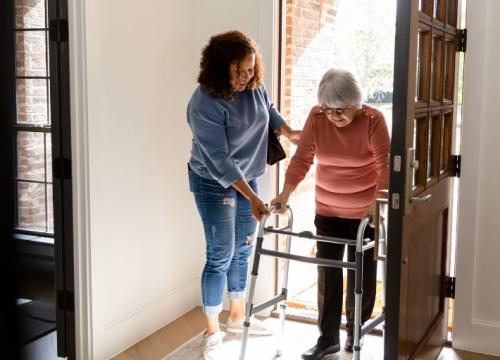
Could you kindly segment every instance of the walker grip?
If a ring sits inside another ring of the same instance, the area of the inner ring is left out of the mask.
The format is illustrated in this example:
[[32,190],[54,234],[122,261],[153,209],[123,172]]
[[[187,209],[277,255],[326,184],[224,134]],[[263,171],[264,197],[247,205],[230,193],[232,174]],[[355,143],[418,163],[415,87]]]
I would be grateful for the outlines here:
[[303,231],[297,234],[299,235],[297,236],[307,238],[311,238],[315,235],[310,231]]

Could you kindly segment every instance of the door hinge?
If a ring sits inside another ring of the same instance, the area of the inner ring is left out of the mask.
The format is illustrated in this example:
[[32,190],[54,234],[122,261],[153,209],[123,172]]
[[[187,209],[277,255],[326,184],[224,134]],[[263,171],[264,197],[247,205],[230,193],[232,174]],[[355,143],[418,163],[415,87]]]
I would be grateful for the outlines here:
[[70,159],[54,158],[53,161],[53,176],[55,179],[62,180],[66,180],[71,179],[71,161]]
[[74,293],[70,291],[62,290],[59,291],[57,291],[57,308],[62,311],[74,311],[75,306],[74,305]]
[[467,29],[457,29],[456,40],[456,51],[459,52],[466,52],[467,38]]
[[449,159],[450,169],[450,176],[453,177],[457,177],[459,178],[461,174],[461,155],[450,155],[450,161]]
[[455,294],[456,278],[454,277],[446,276],[445,279],[445,297],[448,298],[455,299]]
[[57,18],[59,19],[50,20],[49,25],[49,37],[50,41],[54,41],[59,43],[63,42],[67,42],[69,37],[68,34],[68,20],[66,19],[61,19]]

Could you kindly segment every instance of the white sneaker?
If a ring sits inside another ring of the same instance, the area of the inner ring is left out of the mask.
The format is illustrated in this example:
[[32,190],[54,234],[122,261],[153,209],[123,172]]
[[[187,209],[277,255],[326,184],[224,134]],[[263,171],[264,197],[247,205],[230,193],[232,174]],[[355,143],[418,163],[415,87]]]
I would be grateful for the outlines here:
[[206,332],[203,337],[203,355],[205,360],[220,360],[222,357],[222,350],[221,348],[223,339],[225,334],[221,331],[207,335]]
[[[259,335],[263,336],[268,335],[272,335],[273,331],[265,326],[262,322],[255,318],[251,318],[250,322],[251,324],[249,330],[249,335]],[[225,326],[227,332],[239,334],[243,333],[243,326],[244,318],[237,321],[233,321],[229,316]]]

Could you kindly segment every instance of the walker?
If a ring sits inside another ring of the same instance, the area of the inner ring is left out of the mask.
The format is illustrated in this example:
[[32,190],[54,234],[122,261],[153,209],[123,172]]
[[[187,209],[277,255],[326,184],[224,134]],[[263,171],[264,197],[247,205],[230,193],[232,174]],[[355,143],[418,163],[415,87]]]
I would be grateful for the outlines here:
[[[239,360],[245,359],[249,331],[252,315],[269,307],[279,303],[280,313],[279,312],[280,330],[276,354],[277,358],[282,355],[282,346],[281,342],[284,330],[286,309],[289,262],[292,260],[325,266],[350,269],[355,271],[355,287],[354,332],[353,359],[359,360],[361,348],[360,340],[366,334],[385,321],[385,289],[386,267],[386,238],[384,225],[380,223],[379,213],[381,204],[387,203],[387,199],[377,199],[374,223],[375,227],[375,240],[363,239],[364,230],[373,218],[367,217],[362,219],[358,228],[357,239],[347,239],[314,235],[311,231],[304,231],[297,233],[292,232],[293,216],[291,208],[287,205],[288,219],[288,226],[276,229],[271,226],[265,226],[268,217],[266,214],[260,221],[254,258],[244,323]],[[363,258],[365,250],[375,248],[375,260],[383,262],[382,270],[383,298],[382,314],[361,326],[361,313]],[[281,293],[262,303],[254,305],[253,301],[261,254],[284,259]],[[347,262],[322,258],[295,255],[290,253],[292,237],[298,237],[312,240],[356,246],[355,262]],[[262,248],[265,234],[279,234],[286,235],[286,248],[284,252],[266,249]],[[271,212],[280,209],[273,205]]]

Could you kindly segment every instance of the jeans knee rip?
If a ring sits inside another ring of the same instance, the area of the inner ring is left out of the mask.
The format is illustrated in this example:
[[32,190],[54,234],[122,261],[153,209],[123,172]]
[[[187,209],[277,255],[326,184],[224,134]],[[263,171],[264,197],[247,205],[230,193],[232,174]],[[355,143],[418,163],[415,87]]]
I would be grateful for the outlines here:
[[229,205],[230,207],[234,207],[235,205],[235,199],[231,197],[227,197],[223,199],[223,204],[225,205]]
[[246,238],[246,244],[249,245],[253,245],[255,241],[255,235],[248,235]]

